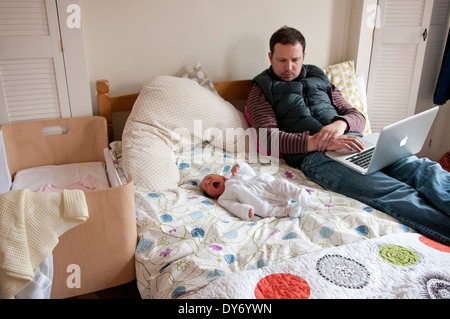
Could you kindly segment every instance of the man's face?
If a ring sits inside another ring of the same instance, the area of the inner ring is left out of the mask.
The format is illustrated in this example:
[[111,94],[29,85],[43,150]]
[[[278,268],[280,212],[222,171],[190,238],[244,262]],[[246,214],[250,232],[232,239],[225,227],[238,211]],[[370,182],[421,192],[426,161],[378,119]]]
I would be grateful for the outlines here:
[[284,45],[280,43],[275,44],[274,49],[274,53],[269,52],[269,58],[272,65],[273,70],[278,77],[285,81],[291,81],[298,77],[301,71],[303,65],[305,54],[304,54],[302,45],[297,41],[296,45],[288,44]]

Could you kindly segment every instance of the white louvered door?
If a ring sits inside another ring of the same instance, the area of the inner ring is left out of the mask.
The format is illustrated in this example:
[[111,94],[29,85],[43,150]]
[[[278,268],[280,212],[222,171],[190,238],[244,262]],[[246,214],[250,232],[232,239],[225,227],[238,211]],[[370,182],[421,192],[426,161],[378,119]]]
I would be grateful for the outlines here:
[[430,104],[434,99],[434,95],[443,59],[443,56],[447,39],[447,34],[449,30],[450,14],[450,0],[434,0],[433,8],[427,42],[427,48],[425,54],[421,80],[419,88],[416,110],[417,113],[424,111],[430,108]]
[[71,117],[70,108],[59,29],[57,8],[55,0],[0,0],[0,125],[12,122],[40,119]]
[[369,74],[367,95],[369,106],[368,110],[372,131],[378,132],[385,126],[415,114],[419,87],[422,71],[434,1],[430,0],[379,0],[379,5],[377,13],[380,24],[375,30],[371,61]]

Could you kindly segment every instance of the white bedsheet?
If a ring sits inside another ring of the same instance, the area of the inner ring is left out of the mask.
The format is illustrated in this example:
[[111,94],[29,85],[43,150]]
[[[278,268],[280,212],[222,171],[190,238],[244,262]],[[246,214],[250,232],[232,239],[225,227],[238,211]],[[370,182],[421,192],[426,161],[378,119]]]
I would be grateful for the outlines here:
[[49,165],[25,169],[17,172],[12,185],[12,190],[27,188],[36,192],[43,186],[52,183],[59,186],[66,186],[81,181],[88,173],[104,185],[109,187],[109,182],[104,163],[102,162],[88,162],[86,163],[77,163],[61,165]]

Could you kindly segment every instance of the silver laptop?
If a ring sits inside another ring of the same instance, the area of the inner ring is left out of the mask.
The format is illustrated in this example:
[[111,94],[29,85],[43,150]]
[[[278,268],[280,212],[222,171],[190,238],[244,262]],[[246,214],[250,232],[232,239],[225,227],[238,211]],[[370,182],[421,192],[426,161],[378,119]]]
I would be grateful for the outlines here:
[[419,152],[421,150],[438,111],[439,107],[435,107],[431,109],[405,119],[385,127],[381,132],[370,135],[362,139],[365,145],[365,150],[359,153],[345,151],[327,151],[326,155],[364,175],[370,174],[384,168],[400,159]]

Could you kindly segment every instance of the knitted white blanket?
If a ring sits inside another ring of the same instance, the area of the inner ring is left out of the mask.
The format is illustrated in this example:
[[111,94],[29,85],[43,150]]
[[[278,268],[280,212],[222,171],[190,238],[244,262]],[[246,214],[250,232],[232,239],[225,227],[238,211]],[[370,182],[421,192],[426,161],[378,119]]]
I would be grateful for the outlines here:
[[70,229],[88,220],[88,209],[84,193],[79,190],[66,190],[61,193],[36,193],[23,189],[0,194],[0,277],[2,298],[8,299],[12,298],[32,280],[34,275],[33,270],[46,259],[58,242],[58,237]]

